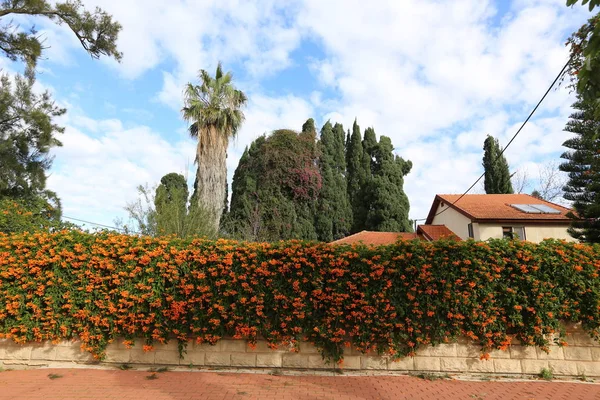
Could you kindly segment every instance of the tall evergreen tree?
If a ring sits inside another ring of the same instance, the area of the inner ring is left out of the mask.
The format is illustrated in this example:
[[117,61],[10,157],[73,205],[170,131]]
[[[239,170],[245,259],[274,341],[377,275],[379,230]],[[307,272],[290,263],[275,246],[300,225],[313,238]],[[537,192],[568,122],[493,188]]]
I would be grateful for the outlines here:
[[366,220],[366,229],[375,231],[412,232],[412,224],[408,217],[410,207],[408,198],[403,189],[404,178],[410,171],[413,163],[393,154],[394,147],[389,137],[381,136],[379,143],[370,149],[373,154],[372,177],[367,186],[370,204]]
[[573,237],[588,243],[600,243],[600,133],[600,120],[594,115],[594,105],[579,99],[573,106],[576,111],[571,116],[566,126],[565,131],[575,134],[575,137],[569,139],[562,145],[570,149],[562,154],[561,158],[567,160],[560,166],[561,170],[568,173],[569,180],[564,189],[564,198],[573,202],[576,213],[570,215],[574,220],[569,232]]
[[487,194],[510,194],[514,193],[511,181],[512,176],[510,173],[508,163],[504,155],[500,155],[502,150],[497,139],[489,135],[488,135],[484,143],[484,148],[483,165],[485,174],[484,177],[484,186]]
[[234,175],[232,186],[232,199],[226,232],[242,239],[270,241],[295,238],[314,240],[316,236],[313,221],[313,212],[321,185],[321,178],[316,164],[317,154],[315,135],[309,125],[305,124],[304,132],[299,133],[289,130],[277,130],[267,137],[263,136],[254,141],[242,157]]
[[[359,172],[358,171],[359,190],[353,199],[354,210],[354,216],[353,231],[356,232],[367,229],[367,216],[371,207],[372,199],[371,185],[372,181],[372,168],[374,164],[374,152],[377,145],[376,135],[374,129],[370,127],[365,130],[362,142],[362,153]],[[359,129],[357,125],[356,129]]]
[[356,232],[362,229],[361,224],[364,225],[365,216],[364,205],[361,200],[361,184],[363,184],[366,178],[366,174],[363,165],[363,155],[362,134],[356,120],[353,125],[352,133],[346,145],[347,150],[346,153],[347,170],[346,174],[347,180],[347,188],[349,199],[353,213],[353,223],[352,232]]
[[344,130],[341,124],[336,124],[334,128],[329,121],[322,127],[319,145],[320,151],[319,166],[322,179],[322,187],[319,197],[315,222],[315,228],[319,240],[328,242],[346,236],[350,231],[352,220],[352,211],[348,198],[345,174],[346,166],[344,150]]

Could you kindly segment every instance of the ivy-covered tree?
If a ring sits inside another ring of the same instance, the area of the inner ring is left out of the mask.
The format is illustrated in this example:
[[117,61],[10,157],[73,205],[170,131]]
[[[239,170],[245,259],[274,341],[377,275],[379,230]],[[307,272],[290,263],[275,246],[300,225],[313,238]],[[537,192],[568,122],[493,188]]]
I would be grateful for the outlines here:
[[502,150],[497,139],[489,135],[488,135],[484,143],[484,148],[483,165],[485,174],[484,177],[484,186],[487,194],[510,194],[514,193],[513,187],[511,181],[512,176],[510,173],[508,163],[504,155],[500,155]]
[[352,223],[352,209],[348,197],[346,177],[346,168],[344,138],[344,130],[342,124],[335,124],[334,128],[329,121],[322,127],[319,145],[320,151],[319,166],[322,179],[322,187],[319,197],[315,222],[315,228],[319,240],[327,242],[347,236],[350,231]]
[[378,144],[370,149],[373,155],[373,162],[371,168],[372,176],[365,191],[369,193],[369,207],[366,219],[366,229],[376,231],[405,232],[412,232],[412,224],[409,218],[409,200],[403,189],[404,178],[410,171],[412,167],[411,162],[393,154],[394,148],[389,137],[381,136]]
[[296,238],[315,240],[316,236],[313,221],[313,212],[321,186],[321,178],[317,164],[318,153],[315,141],[314,123],[307,121],[301,133],[288,130],[276,130],[268,137],[262,136],[255,140],[244,153],[235,172],[232,185],[232,199],[226,231],[234,237],[249,240],[262,240],[271,241]]
[[594,105],[580,99],[572,106],[576,110],[571,116],[564,130],[576,135],[565,141],[563,145],[569,149],[560,156],[567,161],[560,165],[561,170],[568,173],[568,182],[564,188],[564,198],[573,202],[574,213],[570,215],[573,219],[572,226],[569,230],[570,235],[584,242],[593,243],[600,243],[600,160],[599,156],[600,150],[600,119],[594,116]]

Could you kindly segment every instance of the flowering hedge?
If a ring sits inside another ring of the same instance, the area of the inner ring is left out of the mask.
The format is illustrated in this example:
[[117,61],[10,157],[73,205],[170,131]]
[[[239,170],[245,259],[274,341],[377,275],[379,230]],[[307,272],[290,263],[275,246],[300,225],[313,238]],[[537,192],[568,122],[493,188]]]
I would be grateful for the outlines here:
[[225,336],[247,339],[251,346],[261,336],[274,345],[308,340],[320,348],[325,357],[340,362],[346,346],[400,357],[413,354],[419,346],[441,343],[465,335],[481,346],[484,358],[489,350],[506,348],[513,338],[545,348],[552,333],[560,333],[561,321],[582,322],[584,329],[597,339],[600,333],[600,247],[552,241],[536,244],[502,240],[487,242],[407,242],[376,248],[340,246],[292,241],[272,244],[149,238],[104,233],[92,234],[73,232],[0,235],[0,335],[21,342],[79,338],[84,349],[101,358],[108,343],[121,336],[131,345],[134,338],[145,338],[144,350],[152,350],[152,344],[178,338],[182,352],[188,340],[213,343]]

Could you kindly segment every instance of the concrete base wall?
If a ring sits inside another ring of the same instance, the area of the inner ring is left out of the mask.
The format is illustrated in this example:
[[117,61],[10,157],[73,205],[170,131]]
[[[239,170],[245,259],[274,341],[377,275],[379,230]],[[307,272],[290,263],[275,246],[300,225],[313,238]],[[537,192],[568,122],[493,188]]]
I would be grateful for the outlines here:
[[[465,339],[451,344],[444,344],[420,350],[414,358],[409,357],[394,362],[388,357],[362,354],[347,348],[341,370],[379,370],[412,372],[510,374],[539,374],[542,369],[550,369],[555,376],[586,377],[600,377],[600,344],[576,327],[572,327],[567,337],[568,347],[551,346],[549,355],[538,348],[513,345],[506,351],[493,351],[489,360],[480,360],[479,347],[471,344]],[[180,359],[176,340],[164,345],[156,345],[153,351],[144,352],[142,341],[137,341],[130,349],[121,343],[113,343],[108,347],[105,360],[100,363],[105,365],[176,366],[250,368],[331,369],[333,365],[325,363],[316,349],[308,343],[301,343],[298,353],[285,349],[271,350],[263,340],[252,350],[243,340],[223,339],[214,346],[189,343],[184,359]],[[64,342],[55,345],[50,343],[32,343],[20,345],[10,340],[0,340],[0,364],[6,368],[17,367],[37,367],[67,362],[86,364],[98,363],[89,353],[81,351],[79,342]]]

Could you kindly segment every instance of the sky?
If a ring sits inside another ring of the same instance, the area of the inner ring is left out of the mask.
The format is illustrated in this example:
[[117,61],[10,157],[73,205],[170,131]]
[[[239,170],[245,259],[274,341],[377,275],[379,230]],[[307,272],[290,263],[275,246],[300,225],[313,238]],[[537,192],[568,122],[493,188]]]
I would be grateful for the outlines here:
[[[229,184],[244,148],[262,134],[281,128],[300,129],[305,119],[314,118],[319,127],[329,119],[350,129],[355,117],[362,130],[371,126],[377,134],[391,137],[397,154],[413,162],[413,169],[405,179],[405,190],[411,202],[410,218],[425,218],[436,193],[462,193],[482,172],[483,141],[488,134],[498,137],[502,146],[507,143],[569,58],[564,40],[590,17],[586,7],[567,8],[564,0],[402,0],[375,0],[368,2],[353,0],[213,0],[84,0],[85,7],[102,7],[124,26],[117,43],[124,56],[121,64],[109,59],[92,60],[68,29],[39,18],[22,22],[35,24],[48,48],[38,69],[39,86],[50,90],[57,102],[69,111],[59,122],[67,129],[59,138],[64,145],[51,151],[55,158],[47,185],[62,198],[63,215],[113,226],[116,218],[126,219],[125,205],[137,198],[136,187],[141,184],[156,185],[165,173],[180,172],[193,182],[195,142],[189,138],[181,114],[183,85],[196,81],[199,68],[213,73],[219,60],[233,75],[236,86],[247,94],[246,119],[237,138],[230,143],[227,162]],[[558,161],[568,134],[563,131],[575,97],[564,85],[550,93],[536,114],[505,154],[513,171],[525,171],[534,179],[540,165]],[[532,178],[529,192],[537,185]]]

